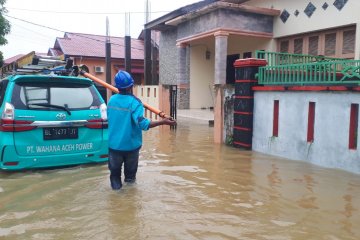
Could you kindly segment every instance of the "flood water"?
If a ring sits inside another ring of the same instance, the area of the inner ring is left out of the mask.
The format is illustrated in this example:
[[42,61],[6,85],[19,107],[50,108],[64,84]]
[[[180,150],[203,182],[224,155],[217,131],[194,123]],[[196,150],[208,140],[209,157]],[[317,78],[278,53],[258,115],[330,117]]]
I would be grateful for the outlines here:
[[107,165],[80,166],[62,169],[13,173],[0,172],[0,239],[126,239],[177,240],[208,239],[212,240],[227,239],[258,239],[262,240],[309,239],[319,240],[360,239],[360,176],[339,170],[327,169],[301,162],[281,159],[249,151],[243,151],[222,145],[213,144],[213,128],[201,122],[195,122],[180,118],[177,131],[152,129],[144,134],[144,144],[141,153],[136,185],[124,185],[123,189],[117,192],[112,191],[109,186]]

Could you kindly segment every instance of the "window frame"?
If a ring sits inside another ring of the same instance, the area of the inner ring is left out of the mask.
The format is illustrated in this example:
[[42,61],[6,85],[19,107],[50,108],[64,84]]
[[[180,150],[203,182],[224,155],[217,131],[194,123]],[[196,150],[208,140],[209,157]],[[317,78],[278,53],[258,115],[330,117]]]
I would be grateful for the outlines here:
[[70,106],[68,107],[71,111],[80,110],[89,110],[95,106],[100,106],[101,102],[94,85],[88,84],[84,84],[65,82],[64,83],[56,82],[49,83],[43,82],[16,82],[12,91],[11,102],[16,109],[25,110],[37,110],[48,111],[48,108],[43,107],[29,108],[29,104],[26,99],[26,87],[32,87],[36,90],[37,87],[40,90],[45,89],[47,95],[42,98],[37,98],[31,99],[35,101],[40,101],[36,103],[41,103],[41,101],[46,101],[43,103],[59,105],[57,103],[52,101],[53,96],[52,95],[51,88],[58,89],[86,89],[91,97],[91,104],[89,101],[89,105],[79,106],[74,107]]
[[327,57],[343,58],[348,59],[355,59],[355,42],[354,45],[354,49],[352,53],[343,54],[344,32],[349,31],[355,31],[355,39],[356,37],[356,25],[351,25],[333,29],[319,31],[315,32],[311,32],[303,34],[299,34],[286,37],[278,38],[277,41],[277,51],[281,53],[281,43],[288,41],[288,53],[294,53],[294,43],[296,39],[303,38],[303,45],[302,50],[303,48],[302,54],[310,55],[309,52],[309,39],[315,36],[319,36],[318,45],[318,55],[325,55],[325,37],[327,34],[336,33],[335,55],[328,55]]
[[2,106],[6,91],[7,87],[9,81],[7,80],[4,80],[0,81],[0,106]]

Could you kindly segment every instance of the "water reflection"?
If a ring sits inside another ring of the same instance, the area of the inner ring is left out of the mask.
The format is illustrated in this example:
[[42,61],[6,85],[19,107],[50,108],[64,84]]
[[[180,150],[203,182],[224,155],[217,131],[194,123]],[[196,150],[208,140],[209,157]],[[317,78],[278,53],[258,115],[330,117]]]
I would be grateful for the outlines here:
[[126,185],[117,193],[109,188],[107,165],[85,166],[47,171],[33,171],[21,173],[0,173],[0,239],[180,239],[277,239],[360,239],[360,176],[336,170],[322,168],[302,162],[292,161],[213,144],[212,128],[202,123],[180,119],[177,131],[172,131],[166,128],[147,132],[144,136],[144,146],[141,152],[138,179],[136,185]]

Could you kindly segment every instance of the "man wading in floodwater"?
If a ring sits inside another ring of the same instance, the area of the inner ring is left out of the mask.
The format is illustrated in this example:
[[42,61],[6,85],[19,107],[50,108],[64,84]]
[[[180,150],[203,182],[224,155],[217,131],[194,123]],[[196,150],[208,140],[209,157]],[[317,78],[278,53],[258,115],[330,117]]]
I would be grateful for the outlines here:
[[124,164],[124,182],[131,183],[135,183],[139,157],[139,152],[142,145],[142,130],[146,131],[150,128],[162,125],[176,125],[176,121],[165,118],[158,121],[152,121],[149,119],[144,118],[144,108],[142,102],[132,94],[132,90],[134,81],[130,74],[125,71],[119,71],[115,76],[115,85],[119,92],[111,97],[108,103],[107,109],[109,132],[109,158],[108,165],[110,172],[110,182],[113,190],[117,190],[121,189],[122,185],[121,175],[123,162]]

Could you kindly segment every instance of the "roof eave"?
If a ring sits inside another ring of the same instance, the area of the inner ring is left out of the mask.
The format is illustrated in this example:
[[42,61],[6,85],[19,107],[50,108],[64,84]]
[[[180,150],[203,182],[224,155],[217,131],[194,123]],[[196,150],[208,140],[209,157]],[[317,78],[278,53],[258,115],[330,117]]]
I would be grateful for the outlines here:
[[145,24],[144,27],[146,29],[157,30],[161,31],[173,28],[173,26],[169,26],[165,24],[167,22],[182,15],[184,15],[192,11],[194,11],[205,6],[218,1],[220,0],[205,0],[199,2],[188,5],[175,10],[165,15]]
[[280,15],[280,10],[271,9],[267,8],[255,7],[247,5],[227,2],[223,1],[219,1],[208,5],[195,11],[182,15],[165,22],[165,25],[172,26],[174,27],[178,25],[183,22],[185,22],[199,16],[215,10],[217,9],[228,8],[235,9],[244,12],[248,12],[261,14],[265,15],[276,16]]

